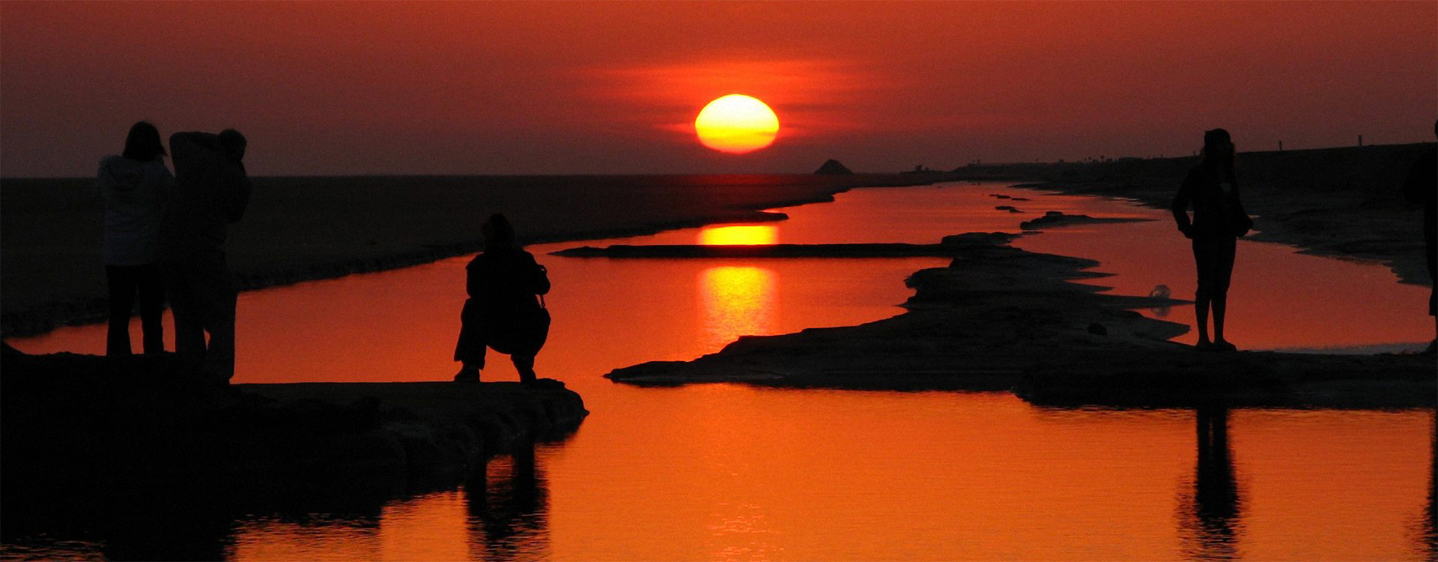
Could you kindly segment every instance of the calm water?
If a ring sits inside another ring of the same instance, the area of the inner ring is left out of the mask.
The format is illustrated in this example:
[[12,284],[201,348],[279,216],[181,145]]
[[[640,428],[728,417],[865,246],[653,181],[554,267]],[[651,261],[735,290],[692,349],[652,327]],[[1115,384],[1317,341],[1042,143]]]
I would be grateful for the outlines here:
[[[1228,439],[1202,448],[1194,411],[1047,410],[1002,393],[912,393],[767,390],[727,384],[647,390],[608,383],[603,372],[650,359],[689,359],[718,349],[739,335],[787,333],[808,327],[850,325],[892,316],[909,293],[901,281],[916,269],[945,265],[941,259],[847,260],[602,260],[545,256],[571,243],[529,248],[549,267],[555,290],[547,299],[556,322],[536,368],[583,394],[592,414],[571,439],[520,457],[493,460],[480,485],[409,493],[356,515],[255,510],[221,520],[213,551],[233,560],[316,559],[849,559],[1422,559],[1434,556],[1432,412],[1237,410],[1220,417]],[[243,294],[240,300],[238,382],[443,380],[450,376],[466,258],[406,269]],[[1389,270],[1373,265],[1300,255],[1283,246],[1245,243],[1240,247],[1230,307],[1232,340],[1248,348],[1414,347],[1431,336],[1425,289],[1398,284]],[[1046,210],[1163,219],[1163,213],[1116,201],[1053,195],[996,186],[855,190],[833,203],[785,209],[787,222],[671,231],[654,236],[586,243],[934,242],[944,235],[968,231],[1009,231]],[[1096,258],[1112,276],[1090,282],[1144,295],[1161,283],[1181,298],[1194,290],[1187,242],[1164,221],[1062,229],[1020,239],[1023,248]],[[13,539],[4,554],[77,557],[114,553],[114,537],[53,534]],[[9,343],[27,352],[103,351],[103,327],[91,325]],[[168,541],[173,532],[127,529],[125,542]],[[504,357],[492,358],[486,380],[516,379]],[[1145,312],[1170,321],[1191,322],[1191,308]],[[990,198],[990,192],[1030,198],[1019,202]],[[1007,203],[1028,212],[1015,215],[992,208]],[[1323,319],[1312,312],[1320,301],[1330,308]]]

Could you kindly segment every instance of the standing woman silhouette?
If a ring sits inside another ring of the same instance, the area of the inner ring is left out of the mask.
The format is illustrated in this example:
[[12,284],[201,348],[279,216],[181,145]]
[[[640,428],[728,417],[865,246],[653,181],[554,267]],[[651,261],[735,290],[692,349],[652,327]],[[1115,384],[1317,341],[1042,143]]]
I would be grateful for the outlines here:
[[175,180],[163,160],[167,154],[156,127],[149,122],[141,121],[134,124],[129,131],[122,154],[103,158],[97,174],[97,187],[105,205],[103,251],[109,298],[109,321],[106,349],[107,356],[127,356],[132,354],[129,326],[137,295],[141,319],[143,351],[148,356],[163,353],[163,336],[162,315],[165,297],[158,268],[160,223]]
[[[1254,225],[1241,204],[1234,168],[1235,148],[1228,132],[1222,128],[1205,131],[1202,161],[1191,169],[1174,199],[1171,207],[1179,230],[1190,239],[1196,264],[1198,284],[1195,296],[1195,306],[1199,340],[1195,348],[1206,351],[1234,351],[1236,347],[1224,338],[1226,300],[1236,253],[1236,238],[1245,235]],[[1209,338],[1208,322],[1210,307],[1213,315],[1213,340]],[[1193,212],[1192,221],[1187,213],[1191,204]]]

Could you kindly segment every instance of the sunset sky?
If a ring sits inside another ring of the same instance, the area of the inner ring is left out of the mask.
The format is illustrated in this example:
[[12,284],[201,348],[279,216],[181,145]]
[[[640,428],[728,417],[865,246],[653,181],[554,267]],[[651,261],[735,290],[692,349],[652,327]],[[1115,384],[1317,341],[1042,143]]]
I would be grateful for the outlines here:
[[[495,3],[7,2],[0,3],[0,176],[90,176],[100,156],[119,152],[128,126],[137,119],[153,120],[164,133],[236,127],[250,136],[249,172],[256,175],[810,172],[830,156],[859,171],[892,171],[918,164],[947,169],[967,162],[1188,154],[1200,144],[1204,128],[1229,128],[1241,150],[1352,145],[1360,133],[1372,145],[1430,140],[1438,110],[1438,2],[1239,2]],[[776,111],[782,126],[774,145],[747,155],[728,155],[705,148],[696,140],[692,120],[708,101],[733,92],[758,97]]]

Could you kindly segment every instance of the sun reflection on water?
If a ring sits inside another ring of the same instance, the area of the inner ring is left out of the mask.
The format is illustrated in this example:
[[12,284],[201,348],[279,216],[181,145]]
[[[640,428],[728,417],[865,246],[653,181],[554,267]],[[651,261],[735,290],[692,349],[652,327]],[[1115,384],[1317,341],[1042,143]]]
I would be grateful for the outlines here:
[[699,298],[704,312],[703,321],[704,335],[711,348],[718,348],[732,342],[742,335],[769,334],[774,326],[777,306],[777,275],[770,269],[751,266],[721,266],[704,269],[699,275]]
[[725,226],[706,227],[700,231],[698,243],[702,245],[767,245],[776,244],[778,240],[778,228],[771,225],[733,225]]

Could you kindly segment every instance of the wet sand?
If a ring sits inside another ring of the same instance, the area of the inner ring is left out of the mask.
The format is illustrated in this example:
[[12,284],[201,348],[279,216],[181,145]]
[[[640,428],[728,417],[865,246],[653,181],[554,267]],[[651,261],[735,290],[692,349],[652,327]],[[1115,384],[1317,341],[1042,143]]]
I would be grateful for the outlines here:
[[[1401,194],[1402,184],[1420,152],[1434,149],[1434,143],[1241,153],[1237,157],[1237,171],[1246,210],[1255,217],[1255,231],[1247,239],[1291,244],[1310,254],[1377,261],[1389,267],[1406,283],[1431,285],[1424,260],[1421,208],[1407,202]],[[1188,170],[1197,163],[1197,157],[1157,159],[1127,159],[1103,163],[1029,164],[966,167],[956,170],[958,176],[994,174],[1000,169],[1033,182],[1022,185],[1068,193],[1130,198],[1144,205],[1166,210]]]
[[[546,242],[645,234],[665,229],[723,222],[750,222],[782,219],[782,215],[761,213],[760,209],[831,200],[833,194],[858,186],[920,185],[943,179],[938,177],[890,174],[841,176],[787,175],[659,176],[461,176],[274,177],[254,178],[255,192],[243,221],[230,227],[227,253],[243,290],[408,266],[477,251],[479,244],[478,226],[490,213],[505,212],[518,227],[524,243]],[[0,288],[3,293],[0,333],[7,336],[40,334],[57,326],[100,322],[105,318],[105,285],[101,251],[103,209],[90,178],[50,179],[5,178],[0,180]]]
[[1058,405],[1188,406],[1216,402],[1231,406],[1431,408],[1438,399],[1433,357],[1414,355],[1339,356],[1269,352],[1207,353],[1166,340],[1187,330],[1183,325],[1143,317],[1132,308],[1182,304],[1175,300],[1107,294],[1097,287],[1072,281],[1102,276],[1088,271],[1099,263],[1079,258],[1025,252],[1007,245],[1013,235],[967,234],[946,238],[943,244],[960,254],[948,267],[920,270],[907,281],[916,291],[900,316],[855,327],[812,329],[789,335],[741,338],[720,352],[687,362],[652,362],[613,371],[605,376],[623,383],[658,386],[708,382],[735,382],[767,386],[910,390],[1013,390],[1037,404]]

